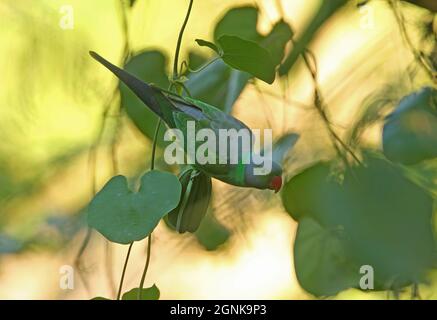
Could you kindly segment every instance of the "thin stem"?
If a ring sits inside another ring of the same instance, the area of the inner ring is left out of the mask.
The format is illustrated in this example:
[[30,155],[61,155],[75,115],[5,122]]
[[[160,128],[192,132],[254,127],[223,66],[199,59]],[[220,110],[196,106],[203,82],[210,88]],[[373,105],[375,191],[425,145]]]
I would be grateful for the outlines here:
[[268,127],[271,128],[273,127],[274,119],[271,108],[267,107],[269,105],[266,101],[264,95],[262,91],[259,87],[255,81],[254,85],[254,89],[255,87],[258,96],[262,105],[263,111],[265,118]]
[[191,73],[197,73],[202,71],[215,62],[221,59],[223,57],[219,56],[216,56],[216,57],[212,59],[203,65],[199,67],[200,68],[194,70],[189,67],[187,62],[185,61],[182,62],[180,73],[181,75],[183,72],[183,67],[186,67],[186,71],[187,70]]
[[[314,104],[328,131],[332,139],[332,143],[339,157],[344,161],[345,165],[348,165],[347,157],[343,153],[339,145],[345,149],[358,163],[361,163],[359,159],[350,148],[348,145],[346,145],[331,126],[331,123],[325,111],[325,107],[322,96],[321,91],[318,85],[317,74],[317,62],[315,56],[308,49],[303,51],[301,55],[305,63],[307,69],[311,75],[313,81],[314,87]],[[284,12],[281,1],[277,1],[275,2],[278,12],[284,20]],[[292,36],[291,41],[294,47],[296,46],[296,42]],[[313,61],[314,66],[312,66],[308,58],[311,57]]]
[[[317,75],[317,67],[312,67],[308,57],[307,50],[302,55],[306,66],[312,77],[314,85],[314,104],[320,116],[325,124],[327,129],[333,140],[333,144],[336,151],[340,158],[344,161],[346,165],[348,164],[346,156],[343,153],[338,145],[338,143],[342,147],[359,163],[361,163],[359,159],[349,147],[342,140],[337,134],[332,127],[329,119],[325,111],[325,108],[320,89],[318,86]],[[314,62],[316,61],[314,56],[312,55]]]
[[123,284],[126,271],[128,262],[133,244],[133,241],[129,246],[127,254],[125,260],[121,277],[118,290],[117,296],[117,300],[120,300],[121,293]]
[[150,170],[154,170],[155,161],[155,157],[157,142],[158,135],[160,128],[162,120],[159,118],[155,129],[154,138],[153,142],[151,159]]
[[[150,261],[151,246],[151,242],[152,232],[148,237],[148,244],[146,262],[143,273],[141,279],[138,292],[138,300],[142,299],[141,298],[144,283]],[[161,123],[162,122],[160,118],[159,117],[155,130],[153,142],[151,159],[150,170],[154,170],[156,148],[158,135]]]
[[189,16],[190,16],[192,7],[194,0],[190,0],[189,6],[186,14],[185,19],[179,33],[176,49],[174,64],[173,69],[173,79],[177,79],[178,75],[179,56],[182,39],[185,28],[188,22]]
[[408,34],[407,30],[405,26],[405,20],[401,10],[400,10],[396,1],[390,0],[389,3],[394,15],[400,31],[403,38],[417,62],[423,69],[434,83],[437,81],[437,74],[428,64],[421,53],[417,50],[413,44],[411,39]]
[[282,112],[282,133],[284,134],[286,130],[287,124],[287,109],[286,105],[288,100],[288,95],[289,81],[288,77],[285,77],[283,82],[282,83],[282,99],[283,103]]
[[169,88],[169,89],[165,89],[158,87],[155,86],[155,88],[159,89],[160,91],[169,95],[175,98],[180,98],[181,95],[177,93],[168,90],[170,90],[174,87],[178,85],[182,87],[182,89],[186,92],[189,97],[192,97],[191,94],[188,89],[182,82],[177,83],[174,81],[170,81],[172,82]]
[[[179,76],[178,73],[178,65],[180,49],[182,41],[183,34],[189,18],[194,0],[190,0],[188,10],[184,21],[179,33],[178,40],[176,48],[174,64],[173,71],[173,80],[177,80]],[[152,232],[148,237],[148,245],[147,250],[146,261],[139,287],[137,299],[139,300],[141,299],[144,283],[149,266],[150,263],[152,239]],[[159,118],[155,131],[153,142],[151,163],[150,170],[154,169],[156,147],[158,135],[162,119]],[[174,87],[174,83],[170,83],[169,90],[170,92]]]
[[[124,65],[129,57],[130,53],[129,32],[129,27],[125,3],[124,0],[117,0],[120,10],[121,27],[124,39],[124,45],[122,55],[122,64]],[[116,107],[115,113],[117,114],[116,119],[115,127],[111,142],[110,154],[112,166],[112,175],[115,176],[118,172],[117,147],[117,141],[120,123],[120,103]],[[105,252],[106,250],[105,260],[106,272],[109,285],[114,296],[115,294],[116,286],[114,282],[112,263],[112,247],[110,242],[106,240]],[[123,271],[122,277],[119,286],[120,288],[117,297],[117,301],[121,293],[120,292],[126,269],[132,243],[129,248]],[[114,100],[118,92],[118,85],[114,88],[114,94],[111,100]],[[104,128],[107,117],[108,119],[109,107],[104,116],[104,122],[102,128]],[[94,194],[97,192],[94,189]]]
[[137,298],[139,300],[141,300],[142,292],[147,272],[149,267],[151,254],[151,248],[152,232],[148,237],[148,238],[147,256],[145,266],[143,271],[139,287]]

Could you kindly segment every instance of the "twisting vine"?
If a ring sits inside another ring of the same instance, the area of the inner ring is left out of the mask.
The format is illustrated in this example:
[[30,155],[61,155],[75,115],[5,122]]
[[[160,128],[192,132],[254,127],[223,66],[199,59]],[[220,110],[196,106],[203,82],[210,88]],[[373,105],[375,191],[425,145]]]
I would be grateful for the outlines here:
[[[190,0],[189,6],[183,23],[179,33],[176,47],[173,70],[173,73],[168,91],[173,94],[171,91],[174,89],[179,90],[178,85],[183,90],[187,91],[184,85],[179,81],[180,74],[178,73],[179,63],[179,55],[182,42],[183,34],[185,30],[192,8],[194,0]],[[137,294],[137,299],[140,300],[141,298],[145,280],[150,263],[152,242],[152,233],[148,236],[147,245],[146,261],[144,267],[139,286]],[[158,135],[162,121],[159,118],[155,131],[153,140],[151,157],[150,170],[154,170],[155,161],[155,157]],[[121,299],[120,298],[124,279],[130,254],[133,245],[133,241],[129,246],[124,265],[120,281],[119,288],[117,296],[117,300]]]
[[[173,88],[175,88],[177,84],[179,84],[178,80],[180,76],[178,72],[179,64],[179,55],[182,42],[183,35],[190,16],[194,0],[190,0],[187,12],[183,23],[179,33],[176,48],[173,69],[172,81],[169,88],[169,92]],[[145,265],[140,282],[137,299],[141,299],[141,296],[145,279],[149,267],[150,261],[152,240],[152,232],[148,237],[148,243],[146,259]],[[159,117],[155,131],[153,143],[152,153],[151,170],[155,169],[154,168],[154,164],[156,147],[159,130],[162,122]],[[182,82],[182,89],[187,91],[185,87]]]
[[[152,236],[153,231],[148,237],[147,246],[146,261],[144,269],[141,278],[138,293],[137,299],[140,300],[141,298],[143,288],[145,279],[148,269],[150,262],[151,253],[152,237]],[[156,149],[158,134],[160,129],[161,123],[161,119],[159,119],[155,130],[153,141],[150,170],[154,170],[155,158]]]
[[409,48],[414,57],[418,64],[426,73],[429,78],[435,83],[437,83],[437,72],[428,63],[421,52],[415,48],[411,39],[407,31],[405,24],[405,19],[401,10],[399,7],[398,1],[390,0],[389,3],[399,28],[402,37]]
[[[317,74],[317,61],[314,55],[308,48],[301,53],[306,68],[309,72],[311,76],[313,82],[314,90],[314,94],[313,103],[328,131],[328,132],[332,139],[332,143],[335,150],[338,155],[342,160],[347,167],[348,165],[348,161],[347,156],[342,150],[342,149],[349,153],[352,157],[357,163],[362,163],[358,157],[353,151],[338,135],[332,127],[331,122],[326,112],[326,106],[318,83]],[[283,9],[281,1],[275,1],[276,6],[279,13],[283,20],[285,18],[285,12]],[[296,47],[296,42],[293,36],[291,40],[293,47]],[[292,34],[295,34],[294,30],[292,30]],[[311,64],[310,58],[313,62]]]
[[133,247],[133,242],[129,244],[129,245],[123,268],[120,281],[119,284],[116,300],[120,300],[123,284],[126,271],[132,247]]
[[194,0],[190,0],[189,6],[183,23],[179,33],[177,42],[175,55],[173,69],[173,79],[178,79],[179,56],[180,51],[183,35],[190,16]]
[[[317,75],[317,71],[316,58],[309,50],[305,50],[302,54],[307,70],[310,72],[313,81],[314,89],[314,105],[319,114],[323,121],[329,133],[332,138],[334,148],[335,148],[338,155],[343,161],[348,166],[348,161],[346,155],[342,152],[341,147],[352,156],[357,163],[361,163],[359,159],[348,145],[344,142],[342,140],[331,126],[331,123],[325,110],[326,108],[321,91],[318,84]],[[309,58],[310,56],[313,61],[314,66],[312,66],[310,62]]]

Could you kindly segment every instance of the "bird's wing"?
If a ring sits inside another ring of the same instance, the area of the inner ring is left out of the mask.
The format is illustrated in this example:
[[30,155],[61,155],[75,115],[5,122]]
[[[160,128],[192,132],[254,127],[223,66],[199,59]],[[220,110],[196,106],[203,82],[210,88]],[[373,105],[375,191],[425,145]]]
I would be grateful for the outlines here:
[[91,51],[90,55],[96,60],[112,72],[118,78],[151,110],[158,116],[164,120],[170,127],[174,127],[173,118],[173,112],[175,112],[173,103],[166,97],[160,89],[144,82],[133,75],[111,63],[96,53]]
[[249,128],[242,122],[230,115],[213,106],[206,103],[189,97],[185,97],[172,95],[168,95],[169,100],[173,103],[176,108],[184,113],[188,114],[197,120],[208,120],[211,124],[211,129],[234,129],[238,130],[243,129],[249,130],[251,132]]
[[[225,160],[226,164],[220,164],[219,143],[220,129],[234,129],[238,131],[242,129],[246,129],[250,137],[250,142],[252,145],[252,133],[250,130],[244,123],[214,107],[202,102],[189,98],[186,97],[182,98],[170,98],[176,107],[180,112],[174,112],[174,118],[176,126],[180,130],[185,134],[187,131],[187,125],[188,121],[195,121],[196,133],[202,129],[209,129],[213,131],[216,139],[216,151],[213,156],[215,160],[215,164],[204,164],[199,167],[199,169],[216,176],[221,176],[232,173],[234,168],[237,164],[230,164],[230,153],[229,148],[230,144],[228,138],[228,148]],[[196,149],[205,142],[196,140]],[[241,153],[239,158],[242,159]]]
[[[188,121],[195,121],[195,129],[196,135],[199,130],[204,129],[211,129],[210,126],[209,120],[206,119],[200,120],[192,116],[191,114],[182,112],[176,112],[174,115],[174,119],[177,129],[181,130],[185,138],[185,152],[187,152],[187,145],[192,141],[188,141],[187,134],[187,127]],[[213,157],[215,163],[213,164],[208,163],[201,165],[194,165],[199,169],[211,175],[223,175],[227,174],[229,170],[229,166],[224,164],[220,165],[219,162],[219,156],[218,152],[215,152],[211,157]],[[205,142],[200,141],[195,141],[195,151]],[[216,143],[216,151],[218,151],[218,143]]]

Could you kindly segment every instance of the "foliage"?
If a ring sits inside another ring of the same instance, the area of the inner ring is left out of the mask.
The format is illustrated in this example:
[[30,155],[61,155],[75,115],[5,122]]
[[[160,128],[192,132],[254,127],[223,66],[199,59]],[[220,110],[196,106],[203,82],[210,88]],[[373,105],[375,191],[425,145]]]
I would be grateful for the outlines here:
[[312,18],[309,23],[305,28],[303,32],[300,36],[295,42],[294,47],[280,67],[279,72],[280,75],[286,75],[294,65],[297,60],[302,53],[306,50],[309,44],[324,23],[335,13],[342,7],[347,3],[347,0],[333,0],[329,1],[320,1],[320,7],[317,12]]
[[[296,39],[290,25],[283,19],[276,21],[265,36],[257,30],[259,11],[257,7],[247,6],[232,8],[216,23],[212,41],[196,39],[197,46],[211,50],[214,56],[207,58],[195,52],[190,52],[188,62],[183,62],[179,74],[170,75],[167,69],[167,58],[161,51],[149,50],[132,55],[123,68],[146,82],[161,88],[172,88],[231,113],[234,104],[249,82],[258,79],[270,84],[274,82],[277,74],[284,76],[288,74],[301,56],[316,83],[314,103],[334,138],[338,157],[326,162],[316,163],[288,180],[282,193],[282,201],[285,208],[298,225],[293,251],[297,278],[304,289],[317,296],[331,296],[349,288],[360,288],[360,266],[369,265],[375,269],[375,290],[396,290],[408,285],[425,282],[427,272],[435,265],[435,244],[431,219],[433,211],[433,198],[407,171],[393,164],[374,151],[362,151],[362,161],[341,140],[330,126],[317,85],[317,70],[311,66],[307,48],[324,24],[348,2],[344,0],[323,1],[312,18]],[[207,250],[216,250],[230,238],[230,231],[217,220],[213,210],[207,213],[212,192],[211,178],[201,171],[188,168],[180,172],[178,183],[173,175],[152,171],[144,176],[138,193],[131,192],[126,185],[126,179],[120,176],[112,178],[95,197],[89,207],[89,223],[112,241],[127,244],[148,237],[162,217],[171,230],[181,233],[191,232]],[[434,89],[427,88],[403,99],[393,113],[386,119],[383,135],[384,154],[392,161],[410,164],[437,156],[435,136],[436,122]],[[163,129],[155,137],[154,132],[158,119],[125,85],[120,84],[121,105],[138,129],[156,144],[164,148]],[[369,104],[351,132],[350,144],[358,151],[363,130],[369,125],[381,120],[382,114],[395,100],[388,87],[381,99]],[[274,160],[280,163],[299,138],[296,133],[286,133],[278,139],[272,152]],[[154,287],[143,290],[149,299],[159,298],[159,289]],[[123,299],[136,299],[140,294],[136,287],[123,295]],[[356,163],[351,163],[343,153],[353,155]],[[146,186],[160,185],[154,192]],[[286,55],[286,47],[290,41],[293,45]],[[146,181],[151,174],[156,174],[155,178]]]
[[387,118],[383,132],[383,145],[384,153],[388,159],[408,165],[417,163],[427,159],[431,159],[437,157],[437,90],[428,87],[403,98],[395,110]]
[[232,9],[226,13],[224,17],[217,23],[214,33],[214,43],[205,40],[197,39],[198,45],[208,47],[217,53],[223,60],[228,65],[238,70],[247,72],[253,76],[270,84],[275,80],[276,67],[280,64],[283,58],[286,44],[291,40],[292,34],[291,27],[283,20],[278,21],[267,36],[263,36],[257,32],[258,10],[254,7],[247,6]]
[[126,178],[122,176],[113,177],[94,198],[90,204],[88,211],[88,221],[89,225],[97,230],[105,236],[108,240],[122,244],[128,244],[134,241],[138,241],[143,239],[149,235],[157,225],[161,218],[177,206],[179,202],[181,191],[181,186],[176,177],[172,174],[164,172],[154,171],[150,171],[141,178],[141,185],[137,193],[134,193],[128,189]]
[[[151,286],[153,287],[143,289],[141,295],[141,299],[139,300],[159,300],[160,295],[160,291],[156,285]],[[137,300],[137,299],[139,288],[134,288],[129,291],[124,293],[122,297],[122,300]]]
[[[151,287],[147,288],[143,288],[141,291],[141,297],[139,300],[159,300],[160,295],[160,291],[158,287],[155,284]],[[122,300],[138,300],[139,289],[140,288],[134,288],[124,293],[122,297]],[[112,300],[107,298],[98,296],[91,299],[92,300]]]
[[256,77],[268,83],[273,83],[275,76],[275,68],[272,59],[267,50],[266,50],[252,41],[245,40],[235,36],[224,35],[217,40],[223,53],[222,58],[225,63],[236,69],[249,72]]
[[[436,248],[431,221],[433,210],[433,199],[427,192],[408,179],[400,169],[378,156],[366,153],[363,165],[359,165],[334,172],[336,162],[315,164],[289,180],[285,186],[282,195],[285,208],[299,224],[295,245],[296,270],[299,281],[304,288],[315,295],[332,295],[348,287],[359,285],[356,279],[360,266],[369,265],[375,269],[375,290],[398,289],[408,284],[424,281],[426,274],[435,263]],[[334,269],[345,270],[333,277]]]
[[[332,296],[351,288],[364,290],[360,285],[362,266],[371,266],[374,270],[374,290],[391,290],[397,293],[407,287],[427,283],[429,273],[436,267],[435,202],[437,191],[437,106],[436,76],[437,46],[435,32],[435,1],[385,1],[387,9],[391,9],[407,49],[411,51],[411,61],[401,61],[400,67],[405,69],[399,78],[369,95],[353,124],[345,130],[348,139],[344,141],[337,124],[323,96],[335,95],[344,88],[338,83],[331,86],[320,85],[316,54],[309,49],[331,18],[340,13],[345,15],[356,9],[345,0],[322,1],[306,24],[295,33],[291,26],[293,22],[277,3],[279,16],[263,33],[258,30],[261,14],[268,16],[262,9],[249,5],[230,8],[213,27],[210,40],[196,39],[187,51],[187,61],[178,62],[184,31],[190,16],[193,1],[189,0],[189,8],[179,34],[175,55],[170,57],[161,49],[144,48],[134,52],[130,43],[131,12],[139,6],[137,0],[120,0],[124,45],[120,67],[171,97],[187,102],[209,103],[230,116],[236,103],[249,84],[256,87],[259,99],[271,89],[281,89],[280,94],[272,93],[272,97],[283,103],[283,119],[290,100],[292,71],[301,59],[311,80],[310,97],[317,115],[323,123],[333,148],[321,156],[303,135],[287,131],[286,122],[272,149],[273,161],[283,165],[285,182],[280,199],[261,191],[233,188],[230,193],[214,191],[211,176],[195,167],[165,167],[169,172],[156,170],[155,165],[163,170],[154,153],[167,145],[163,138],[165,125],[125,84],[118,83],[103,106],[101,129],[89,150],[93,187],[93,197],[86,209],[67,218],[44,217],[32,233],[19,237],[2,228],[8,218],[0,215],[0,256],[15,254],[31,248],[58,248],[63,246],[79,232],[87,220],[89,230],[76,259],[77,265],[89,241],[92,229],[98,231],[108,242],[129,245],[120,281],[117,300],[159,300],[161,293],[157,286],[143,288],[151,257],[152,234],[162,219],[177,239],[193,239],[205,250],[212,251],[225,248],[236,227],[223,219],[224,204],[234,210],[229,213],[234,216],[242,198],[266,199],[269,206],[281,206],[298,225],[293,246],[294,269],[298,282],[306,292],[318,297]],[[117,151],[122,125],[119,114],[125,115],[151,145],[150,171],[144,173],[143,167],[128,177],[119,174]],[[0,201],[6,210],[10,198],[27,195],[42,184],[48,170],[34,174],[33,178],[20,183],[20,176],[4,151],[0,150],[0,180],[4,187],[0,192]],[[148,243],[144,269],[139,286],[124,292],[123,283],[133,243],[146,239]],[[109,141],[112,169],[107,183],[99,190],[96,182],[100,176],[96,172],[101,160],[97,155],[100,145]],[[416,6],[423,16],[417,42],[412,40],[409,30],[412,26],[403,15],[403,9]],[[294,163],[283,161],[300,138],[305,145],[297,155],[315,161],[297,174]],[[363,146],[364,131],[372,126],[383,129],[375,134],[381,145]],[[220,200],[221,206],[211,207],[212,198]],[[50,166],[61,166],[66,159],[56,160]],[[371,0],[358,2],[358,7],[370,4]],[[113,120],[108,140],[108,118]],[[78,66],[82,60],[73,60],[71,66]],[[251,106],[241,104],[243,109],[252,111]],[[96,297],[91,300],[111,300],[103,297]],[[169,64],[172,60],[174,65],[170,72]]]

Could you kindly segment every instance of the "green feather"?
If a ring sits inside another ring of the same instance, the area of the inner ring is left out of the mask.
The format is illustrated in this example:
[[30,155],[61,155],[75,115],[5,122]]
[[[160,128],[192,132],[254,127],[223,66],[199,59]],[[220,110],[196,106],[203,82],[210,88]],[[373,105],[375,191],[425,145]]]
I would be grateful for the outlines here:
[[[145,83],[134,76],[119,68],[109,62],[94,52],[90,52],[91,56],[111,71],[133,91],[144,103],[148,107],[164,121],[169,128],[176,128],[182,131],[186,142],[188,143],[187,134],[187,125],[188,121],[194,121],[196,130],[195,134],[202,129],[210,129],[214,131],[216,139],[216,150],[218,150],[218,143],[219,131],[222,129],[228,130],[233,129],[237,131],[243,129],[247,130],[250,135],[250,143],[252,146],[252,132],[244,123],[215,107],[201,101],[192,98],[179,96],[164,90]],[[229,154],[226,164],[220,164],[219,154],[217,152],[213,155],[215,159],[215,164],[194,164],[193,166],[197,169],[208,175],[233,185],[253,187],[264,189],[269,187],[270,180],[273,175],[280,175],[282,171],[279,166],[278,170],[270,175],[266,176],[248,176],[247,165],[243,163],[243,156],[241,148],[237,164],[230,164]],[[205,142],[195,141],[195,150]]]

